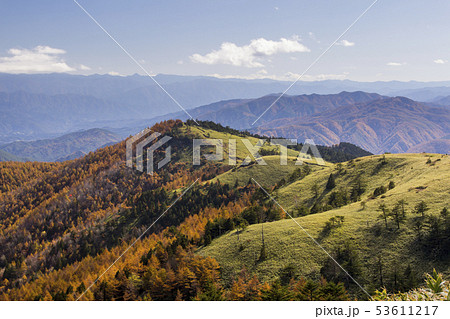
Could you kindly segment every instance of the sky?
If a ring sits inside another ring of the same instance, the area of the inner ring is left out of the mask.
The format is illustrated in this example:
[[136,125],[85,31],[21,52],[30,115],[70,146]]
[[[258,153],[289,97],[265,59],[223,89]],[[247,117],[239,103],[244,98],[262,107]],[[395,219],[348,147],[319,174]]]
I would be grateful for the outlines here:
[[[308,70],[300,80],[348,79],[358,81],[441,81],[450,80],[450,0],[379,0],[325,54],[324,52],[375,0],[240,1],[228,0],[221,1],[89,0],[77,0],[117,41],[142,67],[138,66],[73,0],[2,0],[0,26],[0,72],[13,73],[39,73],[62,72],[74,74],[109,74],[113,75],[154,74],[203,75],[252,79],[267,78],[292,81]],[[317,63],[307,69],[319,57]]]

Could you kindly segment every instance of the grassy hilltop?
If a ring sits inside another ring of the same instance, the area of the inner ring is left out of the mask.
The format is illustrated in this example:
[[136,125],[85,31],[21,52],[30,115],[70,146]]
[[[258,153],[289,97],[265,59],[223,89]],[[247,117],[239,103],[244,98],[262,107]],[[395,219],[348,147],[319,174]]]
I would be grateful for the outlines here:
[[[299,217],[295,219],[307,232],[335,257],[337,249],[349,244],[357,256],[360,270],[359,279],[364,285],[378,279],[374,271],[379,265],[381,257],[382,270],[386,283],[393,276],[403,274],[408,266],[412,267],[419,277],[425,272],[431,272],[433,267],[448,274],[450,270],[448,260],[437,260],[429,256],[418,241],[418,233],[413,224],[417,214],[412,213],[412,209],[421,201],[425,201],[429,208],[427,214],[436,215],[445,207],[449,207],[450,158],[446,155],[428,154],[387,154],[383,156],[370,156],[353,160],[345,163],[321,167],[302,179],[287,184],[271,193],[288,213],[295,216],[298,207],[311,207],[316,202],[326,203],[332,192],[338,190],[349,191],[358,179],[363,184],[364,190],[357,201],[319,213]],[[243,231],[234,230],[212,241],[210,245],[197,250],[199,255],[211,256],[218,260],[222,268],[225,280],[230,281],[244,266],[263,280],[272,280],[278,277],[285,268],[292,264],[298,271],[297,276],[319,277],[328,257],[291,218],[277,221],[251,225]],[[390,209],[401,199],[406,201],[406,220],[400,224],[400,230],[390,217],[386,228],[384,220],[379,218],[379,206],[383,203]],[[335,216],[343,216],[344,220],[341,225],[328,230],[325,226],[328,221]],[[239,179],[247,179],[249,169],[243,168],[233,174]],[[259,260],[262,243],[262,226],[267,257],[263,261]],[[335,187],[330,190],[325,189],[330,173],[335,177]],[[373,196],[374,190],[383,185],[387,191],[379,196]],[[259,182],[265,182],[264,176],[257,173],[252,177]],[[232,173],[228,172],[216,179],[225,179]],[[318,190],[317,195],[314,191],[315,186]]]

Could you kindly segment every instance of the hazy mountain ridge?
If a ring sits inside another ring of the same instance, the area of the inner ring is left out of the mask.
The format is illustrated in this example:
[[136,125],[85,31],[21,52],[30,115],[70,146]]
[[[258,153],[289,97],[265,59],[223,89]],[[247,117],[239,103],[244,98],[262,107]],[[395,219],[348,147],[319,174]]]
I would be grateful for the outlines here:
[[447,106],[445,107],[450,108],[450,95],[448,96],[443,96],[445,97],[440,96],[432,100],[431,103],[436,104],[442,106]]
[[[382,98],[382,96],[376,93],[354,92],[344,92],[336,94],[321,95],[317,94],[290,96],[292,95],[283,95],[258,121],[255,125],[260,125],[274,119],[281,119],[297,117],[310,115],[341,106],[362,102],[370,101]],[[201,120],[208,120],[220,123],[220,124],[242,130],[251,128],[254,121],[269,108],[269,106],[280,96],[277,94],[271,94],[255,99],[242,99],[222,101],[198,107],[189,111],[193,118]],[[187,119],[188,115],[178,112],[173,114],[169,114],[163,117]]]
[[37,161],[59,161],[70,160],[84,155],[84,154],[111,143],[116,143],[121,140],[118,136],[106,130],[100,129],[91,129],[89,130],[76,132],[64,135],[57,138],[32,141],[28,142],[22,141],[14,142],[0,146],[0,150],[21,158],[26,158]]
[[[445,142],[431,145],[427,142],[437,139],[446,139],[450,131],[449,124],[449,111],[445,108],[431,106],[427,103],[421,103],[402,97],[393,98],[362,92],[343,92],[333,95],[317,95],[283,96],[252,128],[252,124],[276,99],[278,95],[269,95],[253,100],[237,100],[223,101],[199,107],[189,111],[194,118],[214,121],[238,129],[248,129],[252,132],[270,136],[281,136],[289,138],[296,138],[301,141],[311,137],[317,144],[330,145],[338,144],[343,141],[352,143],[374,153],[391,152],[406,152],[417,144],[423,144],[421,151],[445,153],[449,152]],[[187,118],[187,114],[175,113],[160,118],[160,119],[175,118]]]
[[98,121],[112,120],[127,116],[136,118],[139,115],[128,109],[122,107],[116,103],[112,103],[90,96],[71,94],[47,95],[22,92],[8,93],[0,92],[0,113],[2,117],[2,121],[0,124],[0,141],[7,142],[14,140],[43,138],[57,134],[60,135],[67,132],[78,130]]
[[[422,104],[431,107],[439,106],[448,111],[445,93],[450,91],[449,82],[378,82],[368,83],[345,80],[331,80],[315,82],[303,82],[293,86],[289,93],[316,92],[309,95],[285,95],[257,121],[254,128],[253,123],[275,100],[280,95],[272,93],[284,91],[288,82],[265,80],[220,79],[211,77],[156,75],[156,79],[183,105],[194,118],[214,121],[238,129],[248,129],[273,135],[315,138],[319,143],[330,145],[345,141],[359,145],[373,152],[389,151],[403,152],[418,144],[428,145],[428,141],[441,138],[449,133],[427,120],[428,126],[423,127],[422,115],[416,112],[418,118],[403,122],[402,127],[394,131],[384,128],[384,124],[375,122],[383,117],[378,115],[371,119],[366,114],[366,120],[350,121],[353,125],[343,123],[343,118],[332,120],[322,116],[319,122],[316,116],[335,108],[380,99],[396,92],[402,92],[409,96],[413,95],[429,102]],[[70,132],[98,127],[107,129],[123,137],[133,134],[146,127],[162,120],[178,118],[184,120],[190,118],[148,77],[136,75],[126,77],[103,75],[80,76],[64,74],[14,75],[0,73],[0,144],[20,140],[32,140],[54,138]],[[361,91],[322,95],[316,93],[335,92],[343,88],[355,91],[361,89],[378,93],[366,93]],[[352,116],[362,110],[347,108],[341,115]],[[440,142],[429,149],[436,151],[436,145],[446,145]],[[387,124],[396,126],[396,122],[391,119]],[[448,152],[446,148],[438,147],[440,152]],[[305,124],[305,118],[312,122]],[[390,131],[392,136],[386,136]]]
[[427,152],[440,153],[444,153],[448,154],[450,151],[450,138],[446,138],[441,139],[435,139],[427,142],[421,143],[410,148],[407,152],[410,153],[418,153]]
[[[148,76],[135,74],[128,76],[116,76],[95,74],[86,76],[82,75],[60,74],[56,73],[50,74],[14,74],[0,73],[0,91],[9,93],[23,90],[32,93],[51,95],[73,93],[73,94],[90,95],[100,98],[106,98],[129,91],[147,87],[157,86]],[[288,92],[293,95],[308,94],[334,94],[344,91],[370,91],[385,95],[402,95],[423,101],[429,101],[434,97],[450,95],[450,81],[421,82],[415,81],[404,82],[395,81],[360,82],[349,80],[323,80],[319,81],[300,81]],[[260,88],[252,94],[256,97],[276,92],[282,92],[293,82],[289,81],[279,81],[268,79],[260,79],[250,80],[234,78],[220,78],[209,76],[190,76],[159,74],[153,77],[163,86],[184,83],[199,83],[203,86],[206,82],[213,87],[225,87],[229,91],[234,88],[247,90],[252,86]],[[222,99],[216,96],[212,102]],[[237,95],[233,98],[245,97]],[[223,99],[230,99],[234,97],[227,97]],[[411,95],[418,92],[415,97]]]
[[[10,74],[0,73],[0,114],[2,118],[0,125],[0,142],[11,142],[17,140],[33,140],[54,137],[81,129],[100,127],[118,130],[124,137],[141,129],[132,126],[141,126],[141,119],[163,119],[174,118],[187,119],[188,117],[169,96],[147,76],[136,75],[128,76],[115,76],[94,74],[89,76],[62,74]],[[292,83],[288,81],[229,79],[222,79],[205,76],[182,76],[161,74],[153,77],[186,109],[232,99],[248,99],[259,100],[249,104],[247,116],[254,117],[252,121],[245,121],[238,118],[236,114],[211,114],[202,118],[221,121],[221,116],[230,117],[228,122],[222,122],[241,129],[250,127],[253,122],[268,106],[263,103],[271,103],[274,93],[282,92]],[[325,81],[300,82],[291,87],[288,93],[292,96],[303,94],[336,94],[342,91],[357,91],[374,92],[384,95],[405,95],[423,101],[429,102],[439,96],[450,95],[450,82],[358,82],[347,80],[323,80]],[[319,110],[318,106],[299,114],[291,114],[288,109],[285,116],[302,116]],[[260,126],[266,120],[273,120],[263,117]],[[122,130],[125,122],[129,129]],[[201,116],[194,110],[194,117]],[[205,109],[198,109],[203,113]]]
[[0,162],[9,161],[17,161],[22,162],[26,160],[26,159],[19,157],[4,151],[0,149]]
[[[422,104],[403,97],[379,99],[372,102],[340,107],[336,109],[304,118],[287,119],[270,122],[254,130],[258,133],[291,138],[313,138],[316,143],[329,145],[344,141],[356,144],[374,153],[389,152],[405,152],[415,145],[428,142],[435,139],[439,139],[447,135],[450,131],[450,115],[447,110],[439,108],[432,108]],[[440,149],[441,153],[446,153],[450,150]]]

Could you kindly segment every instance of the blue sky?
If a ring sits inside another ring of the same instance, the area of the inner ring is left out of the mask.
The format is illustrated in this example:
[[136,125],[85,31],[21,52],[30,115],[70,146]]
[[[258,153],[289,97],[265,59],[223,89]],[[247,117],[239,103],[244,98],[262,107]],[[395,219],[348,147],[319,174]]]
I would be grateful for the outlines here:
[[[373,1],[358,0],[300,1],[153,1],[79,0],[80,4],[134,56],[150,74],[213,75],[221,77],[268,78],[293,80],[307,68]],[[303,80],[346,79],[363,81],[394,80],[407,81],[411,80],[430,81],[450,80],[450,1],[380,0],[361,19],[305,76]],[[72,0],[57,0],[23,1],[3,0],[0,24],[0,72],[18,73],[65,72],[77,74],[107,73],[126,75],[143,72],[121,50]]]

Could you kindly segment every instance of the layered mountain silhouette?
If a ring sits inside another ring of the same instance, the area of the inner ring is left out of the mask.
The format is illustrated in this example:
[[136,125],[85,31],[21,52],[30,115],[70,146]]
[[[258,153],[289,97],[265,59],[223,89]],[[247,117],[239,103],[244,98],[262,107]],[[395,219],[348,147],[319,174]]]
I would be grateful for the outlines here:
[[[190,110],[191,115],[195,118],[214,121],[238,129],[246,129],[262,135],[291,138],[295,138],[299,140],[312,139],[318,144],[331,145],[347,142],[353,143],[373,153],[392,152],[396,153],[414,151],[414,146],[421,144],[415,151],[449,153],[447,138],[450,132],[450,112],[444,107],[434,107],[402,97],[386,97],[375,93],[355,92],[342,92],[338,94],[324,95],[317,94],[294,96],[283,96],[252,126],[253,122],[276,100],[279,95],[270,95],[255,99],[222,101]],[[165,118],[187,118],[187,114],[178,113],[165,116]],[[428,143],[440,139],[439,143]]]
[[[291,94],[298,94],[302,92],[330,93],[347,90],[336,94],[283,95],[265,114],[266,109],[278,99],[279,94],[266,94],[283,91],[286,87],[286,82],[267,80],[220,79],[209,77],[158,75],[157,79],[189,112],[194,118],[212,121],[241,130],[299,139],[312,138],[318,143],[330,145],[345,142],[353,143],[375,153],[423,151],[449,153],[448,138],[450,134],[447,126],[449,107],[450,82],[383,82],[325,81],[300,83],[292,87]],[[139,76],[115,77],[107,75],[78,76],[63,74],[19,75],[0,74],[0,145],[20,140],[27,141],[55,138],[71,132],[95,128],[104,128],[119,135],[123,138],[157,122],[171,118],[185,120],[189,118],[164,92],[147,77]],[[397,92],[427,103],[418,103],[411,100],[389,97]],[[64,159],[72,153],[59,156]]]
[[[278,94],[274,94],[255,99],[238,99],[218,102],[196,108],[189,111],[193,118],[212,121],[238,129],[247,129],[251,128],[253,123],[257,120],[256,126],[278,119],[294,118],[307,116],[346,105],[351,105],[358,103],[367,102],[383,98],[381,95],[374,93],[368,93],[360,92],[342,92],[338,94],[321,95],[317,94],[292,96],[284,95],[280,99]],[[178,112],[165,117],[187,119],[188,115]],[[260,116],[276,101],[276,102],[261,118]]]
[[75,94],[60,94],[51,96],[47,95],[23,92],[8,93],[0,92],[0,115],[2,119],[0,123],[0,141],[5,143],[16,140],[38,139],[59,136],[65,133],[70,132],[77,131],[84,128],[92,128],[92,125],[96,126],[103,121],[109,121],[130,116],[136,118],[140,115],[118,104],[119,103],[110,102],[90,96]]
[[450,137],[446,138],[448,139],[442,138],[444,139],[437,139],[422,143],[421,143],[410,148],[407,152],[410,153],[420,153],[424,152],[429,153],[444,153],[448,154],[450,151]]
[[32,141],[19,141],[0,146],[0,161],[5,160],[13,160],[17,161],[21,160],[46,161],[62,161],[69,160],[84,156],[88,152],[93,151],[99,148],[119,142],[121,139],[116,135],[104,129],[92,129],[66,134],[57,138]]
[[22,162],[20,161],[25,161],[28,159],[21,158],[14,155],[6,152],[2,150],[0,150],[0,162],[9,161],[16,161]]
[[[444,138],[450,131],[450,115],[448,110],[440,108],[433,108],[403,97],[385,98],[365,103],[360,103],[341,107],[318,114],[297,118],[274,120],[259,127],[253,131],[262,134],[300,139],[313,138],[316,143],[328,145],[344,141],[356,144],[373,153],[392,152],[396,153],[409,151],[414,145],[423,144],[419,151],[430,151],[426,144],[434,140]],[[433,152],[449,153],[448,143],[443,142],[439,144],[433,144]]]
[[434,104],[441,106],[446,106],[444,107],[450,108],[450,95],[443,97],[441,96],[437,98],[432,100],[431,102]]

